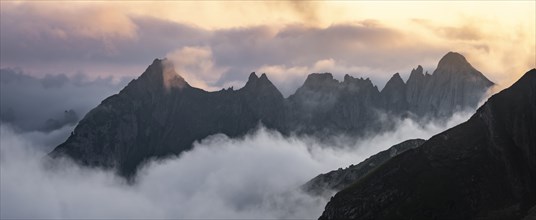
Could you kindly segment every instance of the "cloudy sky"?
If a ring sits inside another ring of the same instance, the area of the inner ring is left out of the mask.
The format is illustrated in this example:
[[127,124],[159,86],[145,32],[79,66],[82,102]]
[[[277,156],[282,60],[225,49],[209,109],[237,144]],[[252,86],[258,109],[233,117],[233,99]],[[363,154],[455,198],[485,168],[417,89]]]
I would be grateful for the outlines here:
[[193,85],[209,90],[215,90],[230,86],[241,87],[251,71],[265,72],[286,96],[293,92],[310,72],[331,72],[340,80],[344,74],[369,77],[381,88],[393,73],[399,72],[406,80],[411,69],[419,64],[432,73],[440,58],[449,51],[459,51],[478,69],[495,82],[507,87],[527,70],[535,67],[535,34],[536,6],[534,1],[487,1],[464,2],[460,1],[402,2],[383,1],[379,2],[315,2],[208,1],[204,2],[166,1],[157,3],[141,1],[99,2],[1,1],[0,68],[17,68],[27,74],[42,77],[48,74],[85,75],[89,77],[136,78],[156,58],[168,58],[174,61],[178,72]]

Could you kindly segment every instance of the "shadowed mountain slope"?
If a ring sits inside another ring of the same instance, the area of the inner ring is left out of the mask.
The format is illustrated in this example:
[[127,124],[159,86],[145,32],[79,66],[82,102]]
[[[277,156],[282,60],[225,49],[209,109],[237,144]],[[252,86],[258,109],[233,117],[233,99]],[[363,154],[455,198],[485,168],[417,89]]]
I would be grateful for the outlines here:
[[335,195],[327,205],[320,219],[520,219],[527,215],[528,210],[534,210],[536,201],[536,69],[532,69],[510,87],[491,97],[468,121],[435,136],[418,147],[393,158],[378,168]]
[[344,169],[340,168],[324,174],[321,174],[312,179],[302,186],[302,190],[312,195],[328,196],[335,191],[339,191],[347,187],[355,182],[359,179],[380,166],[394,157],[408,150],[419,147],[426,140],[418,139],[411,139],[395,145],[370,157],[356,165],[351,165]]

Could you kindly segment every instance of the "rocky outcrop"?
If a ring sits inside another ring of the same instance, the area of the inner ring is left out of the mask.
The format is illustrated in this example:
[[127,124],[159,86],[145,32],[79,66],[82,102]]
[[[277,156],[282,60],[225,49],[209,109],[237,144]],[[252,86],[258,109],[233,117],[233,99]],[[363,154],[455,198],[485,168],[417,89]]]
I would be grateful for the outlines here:
[[393,146],[372,156],[356,165],[351,165],[344,169],[340,168],[336,170],[323,174],[321,174],[309,181],[300,188],[311,195],[324,196],[329,196],[331,193],[339,191],[347,187],[383,164],[392,158],[398,155],[421,145],[426,140],[418,139],[411,139],[413,140],[408,140]]
[[491,97],[468,121],[446,131],[434,136],[419,147],[395,157],[336,194],[327,205],[320,219],[520,219],[534,215],[533,208],[536,204],[536,149],[536,68],[528,72],[512,86]]
[[[408,79],[406,83],[407,84],[406,93],[406,99],[408,104],[408,108],[414,110],[414,113],[418,109],[424,109],[423,103],[420,102],[420,97],[423,93],[431,75],[427,73],[423,73],[423,68],[419,65],[417,68],[412,70]],[[419,110],[420,113],[423,110]]]
[[378,123],[376,113],[381,108],[380,103],[380,93],[377,88],[369,79],[359,79],[346,75],[343,82],[336,81],[330,73],[314,73],[308,76],[303,86],[299,88],[296,92],[288,98],[289,116],[287,120],[289,123],[289,129],[299,134],[309,134],[317,136],[329,136],[338,133],[344,133],[354,135],[362,134],[365,130],[378,131],[382,128]]
[[467,61],[460,53],[450,52],[440,60],[436,69],[432,75],[422,75],[422,68],[417,67],[411,74],[408,80],[408,86],[406,96],[410,107],[409,111],[418,115],[422,116],[433,113],[435,117],[447,117],[458,111],[477,107],[478,102],[493,83],[471,65]]
[[[313,136],[322,140],[335,135],[361,136],[367,133],[375,133],[393,128],[394,120],[386,120],[378,115],[388,113],[396,117],[403,117],[417,102],[419,107],[417,112],[422,115],[447,115],[455,111],[458,104],[462,106],[476,106],[480,96],[487,88],[479,85],[489,85],[488,81],[468,64],[450,61],[449,54],[439,64],[435,74],[420,80],[413,80],[423,70],[418,68],[406,85],[397,73],[381,92],[369,79],[356,78],[346,75],[341,83],[329,73],[314,73],[308,76],[303,85],[293,95],[285,99],[264,73],[259,77],[252,72],[245,86],[239,90],[227,89],[215,92],[208,92],[191,86],[175,72],[171,63],[165,60],[156,59],[138,79],[132,81],[119,93],[106,99],[82,119],[70,137],[50,154],[55,157],[66,155],[85,165],[119,169],[119,173],[125,176],[132,176],[140,164],[149,159],[176,155],[191,148],[194,142],[213,134],[222,133],[231,137],[239,137],[252,130],[260,124],[286,135],[296,134]],[[440,79],[445,79],[444,84],[429,86]],[[437,93],[431,92],[437,87],[442,87]],[[463,67],[447,67],[459,64]],[[406,98],[411,91],[411,99]],[[453,98],[445,97],[452,94]],[[463,90],[452,92],[459,88]],[[434,96],[428,97],[428,92]],[[454,102],[456,106],[450,106]]]
[[397,72],[386,84],[384,88],[381,92],[381,94],[383,101],[384,108],[391,113],[400,114],[408,111],[408,101],[406,95],[407,86]]

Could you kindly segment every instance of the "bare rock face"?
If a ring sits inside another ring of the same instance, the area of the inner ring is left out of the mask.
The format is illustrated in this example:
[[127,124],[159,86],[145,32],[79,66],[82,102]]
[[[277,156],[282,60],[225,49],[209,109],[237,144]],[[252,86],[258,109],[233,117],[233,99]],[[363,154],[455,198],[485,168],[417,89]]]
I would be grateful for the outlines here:
[[380,94],[376,86],[375,87],[369,79],[357,79],[350,76],[346,75],[343,82],[336,81],[330,73],[314,73],[308,76],[303,86],[299,88],[296,92],[288,98],[289,116],[287,120],[289,123],[289,129],[299,134],[326,135],[333,135],[341,132],[354,135],[362,134],[367,129],[373,131],[377,131],[381,129],[376,114],[377,109],[381,108],[379,100]]
[[440,61],[435,71],[430,76],[422,75],[422,68],[418,68],[412,72],[408,81],[408,91],[407,95],[410,108],[409,111],[421,116],[432,113],[439,117],[447,117],[458,111],[468,108],[476,108],[478,103],[489,87],[493,85],[485,76],[469,64],[465,58],[460,53],[448,52]]
[[84,117],[67,140],[50,153],[52,157],[68,156],[85,165],[117,169],[121,175],[132,177],[139,166],[149,159],[172,156],[191,149],[194,142],[213,134],[222,133],[231,137],[243,136],[261,123],[268,128],[278,131],[285,135],[309,135],[322,139],[337,135],[360,136],[366,133],[375,133],[394,127],[394,122],[382,120],[379,114],[388,113],[396,117],[407,115],[449,115],[459,107],[476,106],[480,97],[491,83],[467,63],[462,62],[455,56],[451,59],[449,53],[440,63],[433,76],[422,76],[422,68],[417,68],[406,85],[397,73],[381,92],[369,79],[356,78],[346,75],[341,83],[329,73],[311,73],[296,93],[285,99],[264,73],[259,77],[253,72],[244,87],[238,90],[226,89],[215,92],[208,92],[191,86],[175,72],[171,63],[165,60],[156,59],[139,78],[132,81],[118,94],[109,97]]
[[435,136],[418,147],[393,158],[335,195],[327,205],[320,219],[520,219],[533,217],[536,200],[536,68],[528,72],[512,86],[491,97],[468,121]]
[[409,110],[408,107],[408,101],[406,95],[407,86],[397,72],[386,84],[384,88],[381,92],[381,94],[383,101],[384,108],[388,111],[392,113],[400,114],[405,112]]
[[407,84],[406,93],[406,99],[408,103],[408,108],[413,110],[414,113],[418,109],[424,109],[423,103],[420,102],[420,97],[424,92],[426,85],[429,81],[431,75],[427,73],[423,73],[423,68],[419,65],[417,68],[412,70],[408,79],[406,83]]

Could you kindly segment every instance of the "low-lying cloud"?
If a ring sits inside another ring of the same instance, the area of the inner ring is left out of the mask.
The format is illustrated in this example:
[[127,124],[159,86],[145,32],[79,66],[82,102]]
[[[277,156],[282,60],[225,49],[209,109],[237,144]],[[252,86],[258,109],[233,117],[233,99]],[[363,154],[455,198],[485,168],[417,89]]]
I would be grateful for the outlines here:
[[298,189],[301,185],[318,174],[357,163],[374,154],[404,140],[412,138],[427,138],[467,119],[470,114],[461,112],[445,123],[433,123],[423,126],[410,120],[402,120],[394,131],[358,140],[342,137],[342,141],[327,145],[306,137],[284,137],[276,132],[260,128],[255,132],[242,138],[232,139],[220,134],[211,136],[195,144],[194,149],[175,158],[151,162],[141,170],[134,184],[129,184],[110,171],[80,167],[66,160],[52,166],[46,166],[45,152],[34,134],[14,130],[7,124],[0,125],[0,149],[1,189],[0,198],[1,218],[188,218],[318,218],[329,198],[309,196]]

